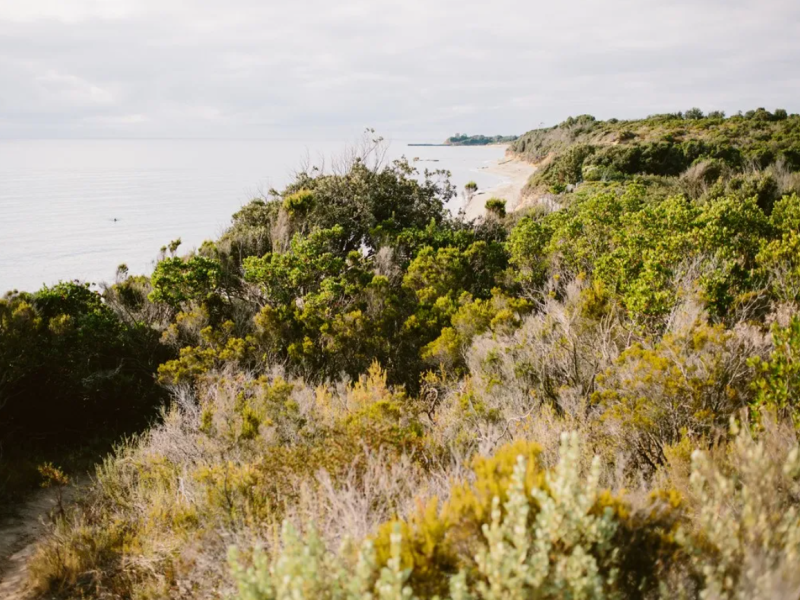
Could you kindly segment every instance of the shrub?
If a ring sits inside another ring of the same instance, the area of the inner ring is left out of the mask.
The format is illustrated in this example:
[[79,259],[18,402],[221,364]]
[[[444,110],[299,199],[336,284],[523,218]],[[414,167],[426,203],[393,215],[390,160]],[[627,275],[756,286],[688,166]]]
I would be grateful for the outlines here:
[[487,213],[499,219],[505,218],[506,214],[506,201],[496,198],[491,198],[486,202],[485,206]]
[[[231,566],[242,600],[293,597],[289,594],[310,594],[322,598],[375,597],[389,599],[411,598],[415,592],[429,598],[434,591],[456,598],[481,598],[487,600],[514,597],[562,598],[566,595],[588,598],[621,598],[653,588],[639,572],[630,591],[625,588],[624,556],[616,545],[624,517],[623,504],[599,490],[600,464],[596,458],[585,477],[582,471],[579,438],[574,434],[562,437],[561,458],[555,469],[543,477],[532,472],[524,452],[508,462],[503,457],[504,475],[499,486],[486,489],[492,496],[481,497],[481,530],[473,532],[479,547],[473,564],[464,563],[461,570],[448,576],[441,564],[429,571],[431,561],[443,559],[441,554],[426,554],[424,548],[440,553],[441,535],[464,524],[451,515],[444,529],[436,523],[435,515],[416,525],[386,524],[374,546],[369,540],[363,543],[354,562],[325,550],[313,528],[303,541],[290,525],[284,523],[281,546],[269,560],[259,549],[254,552],[251,568],[243,567],[240,551],[231,551]],[[434,574],[443,579],[435,590],[425,586],[426,578],[419,578],[418,571]],[[412,548],[410,558],[407,549],[410,541]],[[653,526],[644,524],[642,530]]]
[[796,567],[800,554],[800,520],[796,500],[800,487],[800,450],[794,441],[788,448],[779,448],[774,456],[765,442],[757,442],[744,430],[740,430],[732,445],[731,469],[723,469],[711,459],[708,453],[696,451],[692,454],[691,499],[696,505],[696,515],[693,526],[683,529],[677,539],[690,555],[696,572],[702,579],[700,598],[744,599],[749,598],[764,599],[796,594],[800,588],[800,579]]
[[776,323],[772,329],[772,336],[774,349],[767,360],[755,355],[749,361],[757,370],[760,377],[753,383],[757,393],[753,403],[756,415],[764,408],[794,423],[796,428],[800,429],[800,317],[793,315],[787,327],[781,327]]
[[194,256],[186,260],[176,257],[164,259],[158,263],[151,277],[152,289],[149,298],[152,302],[163,302],[177,309],[184,303],[191,301],[201,302],[207,299],[209,295],[217,291],[221,273],[220,265],[216,261],[200,256]]
[[664,448],[686,437],[699,443],[702,439],[712,439],[727,427],[729,418],[748,405],[753,398],[749,388],[756,374],[748,365],[748,358],[764,351],[759,338],[746,330],[728,332],[721,326],[713,327],[701,322],[688,322],[679,330],[667,334],[653,347],[634,345],[623,352],[617,362],[598,378],[598,389],[593,400],[603,406],[603,417],[614,437],[617,450],[631,452],[636,467],[656,469],[665,463]]
[[139,427],[154,416],[163,395],[155,386],[152,378],[159,360],[165,357],[164,351],[157,350],[157,333],[135,322],[122,322],[97,293],[88,284],[61,283],[34,293],[10,293],[0,300],[0,361],[4,365],[0,380],[0,414],[3,424],[0,442],[12,449],[16,446],[23,452],[32,438],[38,438],[45,447],[70,441],[70,430],[85,435],[99,431],[118,431],[130,426]]

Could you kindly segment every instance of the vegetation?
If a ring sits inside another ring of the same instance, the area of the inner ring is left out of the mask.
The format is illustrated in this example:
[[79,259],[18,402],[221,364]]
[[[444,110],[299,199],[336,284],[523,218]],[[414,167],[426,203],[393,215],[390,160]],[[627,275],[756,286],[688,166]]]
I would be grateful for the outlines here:
[[800,170],[800,146],[798,142],[800,127],[800,115],[789,115],[781,108],[772,113],[762,108],[727,118],[717,110],[706,115],[695,107],[685,113],[654,115],[642,120],[622,121],[615,119],[600,122],[590,115],[573,116],[555,127],[530,131],[511,144],[511,151],[532,162],[542,164],[529,183],[530,191],[561,193],[568,187],[584,181],[615,181],[638,175],[676,177],[684,173],[712,184],[721,173],[763,170],[773,164],[790,173]]
[[[49,395],[36,395],[40,414],[71,400],[92,374],[116,367],[114,377],[133,377],[128,365],[138,356],[142,377],[112,396],[84,390],[96,426],[145,414],[159,403],[157,390],[168,389],[172,399],[152,427],[116,446],[74,507],[66,507],[32,561],[32,579],[40,593],[63,598],[478,598],[794,598],[800,594],[800,444],[800,300],[798,167],[788,151],[800,142],[797,117],[763,111],[727,119],[693,110],[681,116],[650,117],[648,127],[704,128],[702,144],[724,136],[743,158],[762,144],[773,149],[772,160],[755,165],[701,154],[689,164],[665,150],[670,173],[619,169],[614,177],[586,177],[609,148],[628,148],[656,162],[650,142],[633,126],[634,137],[607,148],[590,136],[623,125],[581,117],[519,141],[550,148],[553,183],[566,183],[551,200],[508,214],[502,201],[489,199],[485,218],[466,223],[443,208],[455,191],[439,173],[418,174],[404,161],[382,165],[371,151],[334,174],[311,169],[282,191],[244,206],[220,239],[180,256],[178,241],[165,248],[150,278],[121,273],[101,295],[76,284],[61,284],[55,309],[52,290],[7,296],[0,339],[4,360],[18,356],[12,381],[22,381],[31,368],[73,361]],[[23,412],[24,385],[1,409]],[[67,481],[57,466],[44,465],[49,480]],[[21,331],[41,335],[30,350]]]
[[[8,292],[0,301],[0,420],[0,500],[38,484],[37,464],[42,461],[58,459],[63,462],[66,454],[78,465],[82,462],[75,440],[94,450],[117,435],[144,427],[159,414],[156,407],[166,399],[166,392],[155,384],[152,373],[170,353],[159,343],[159,333],[147,323],[116,312],[99,293],[80,283],[61,283],[34,293]],[[134,285],[132,281],[120,287],[120,294]]]
[[456,133],[455,135],[448,138],[445,143],[446,145],[467,146],[485,145],[511,143],[517,139],[517,136],[509,136],[497,135],[495,136],[471,135]]

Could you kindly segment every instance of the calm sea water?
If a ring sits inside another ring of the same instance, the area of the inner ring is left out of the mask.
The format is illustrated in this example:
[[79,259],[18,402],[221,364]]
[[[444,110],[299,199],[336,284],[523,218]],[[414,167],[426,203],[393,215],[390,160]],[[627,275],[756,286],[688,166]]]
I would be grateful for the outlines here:
[[[0,140],[0,294],[7,289],[34,290],[64,280],[78,279],[91,282],[112,281],[117,265],[125,262],[133,273],[150,273],[159,248],[180,236],[184,252],[220,235],[229,222],[231,215],[250,199],[287,184],[305,158],[317,165],[324,156],[329,164],[332,157],[341,156],[347,144],[334,142],[281,141],[157,140]],[[420,158],[419,168],[451,170],[451,181],[460,187],[474,179],[482,189],[501,183],[498,178],[480,169],[503,155],[502,147],[408,147],[405,142],[393,141],[386,157]],[[458,199],[450,207],[458,210]]]

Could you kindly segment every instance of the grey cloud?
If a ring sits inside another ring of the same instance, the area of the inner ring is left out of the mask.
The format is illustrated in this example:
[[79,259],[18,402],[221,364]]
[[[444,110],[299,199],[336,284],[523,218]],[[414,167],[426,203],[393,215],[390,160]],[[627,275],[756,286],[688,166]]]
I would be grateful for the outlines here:
[[334,3],[317,0],[266,3],[254,0],[128,0],[51,2],[0,0],[0,136],[236,136],[254,137],[291,136],[344,137],[369,125],[394,138],[413,136],[440,137],[458,130],[493,133],[519,132],[579,112],[628,117],[698,105],[732,111],[762,105],[798,111],[800,42],[794,32],[800,24],[800,4],[783,0],[669,2],[634,0],[541,2],[502,0],[492,2],[349,0]]

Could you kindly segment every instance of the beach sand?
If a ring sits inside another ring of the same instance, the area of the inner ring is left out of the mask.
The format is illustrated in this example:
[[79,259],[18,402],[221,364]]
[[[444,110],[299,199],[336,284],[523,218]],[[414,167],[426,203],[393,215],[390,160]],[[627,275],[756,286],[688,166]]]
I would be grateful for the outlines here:
[[481,216],[485,213],[485,202],[491,198],[499,198],[506,201],[506,207],[509,212],[515,210],[520,203],[522,190],[530,177],[536,170],[535,166],[527,162],[506,156],[486,167],[486,172],[503,177],[503,181],[497,185],[477,192],[473,195],[466,207],[466,218],[471,220]]

